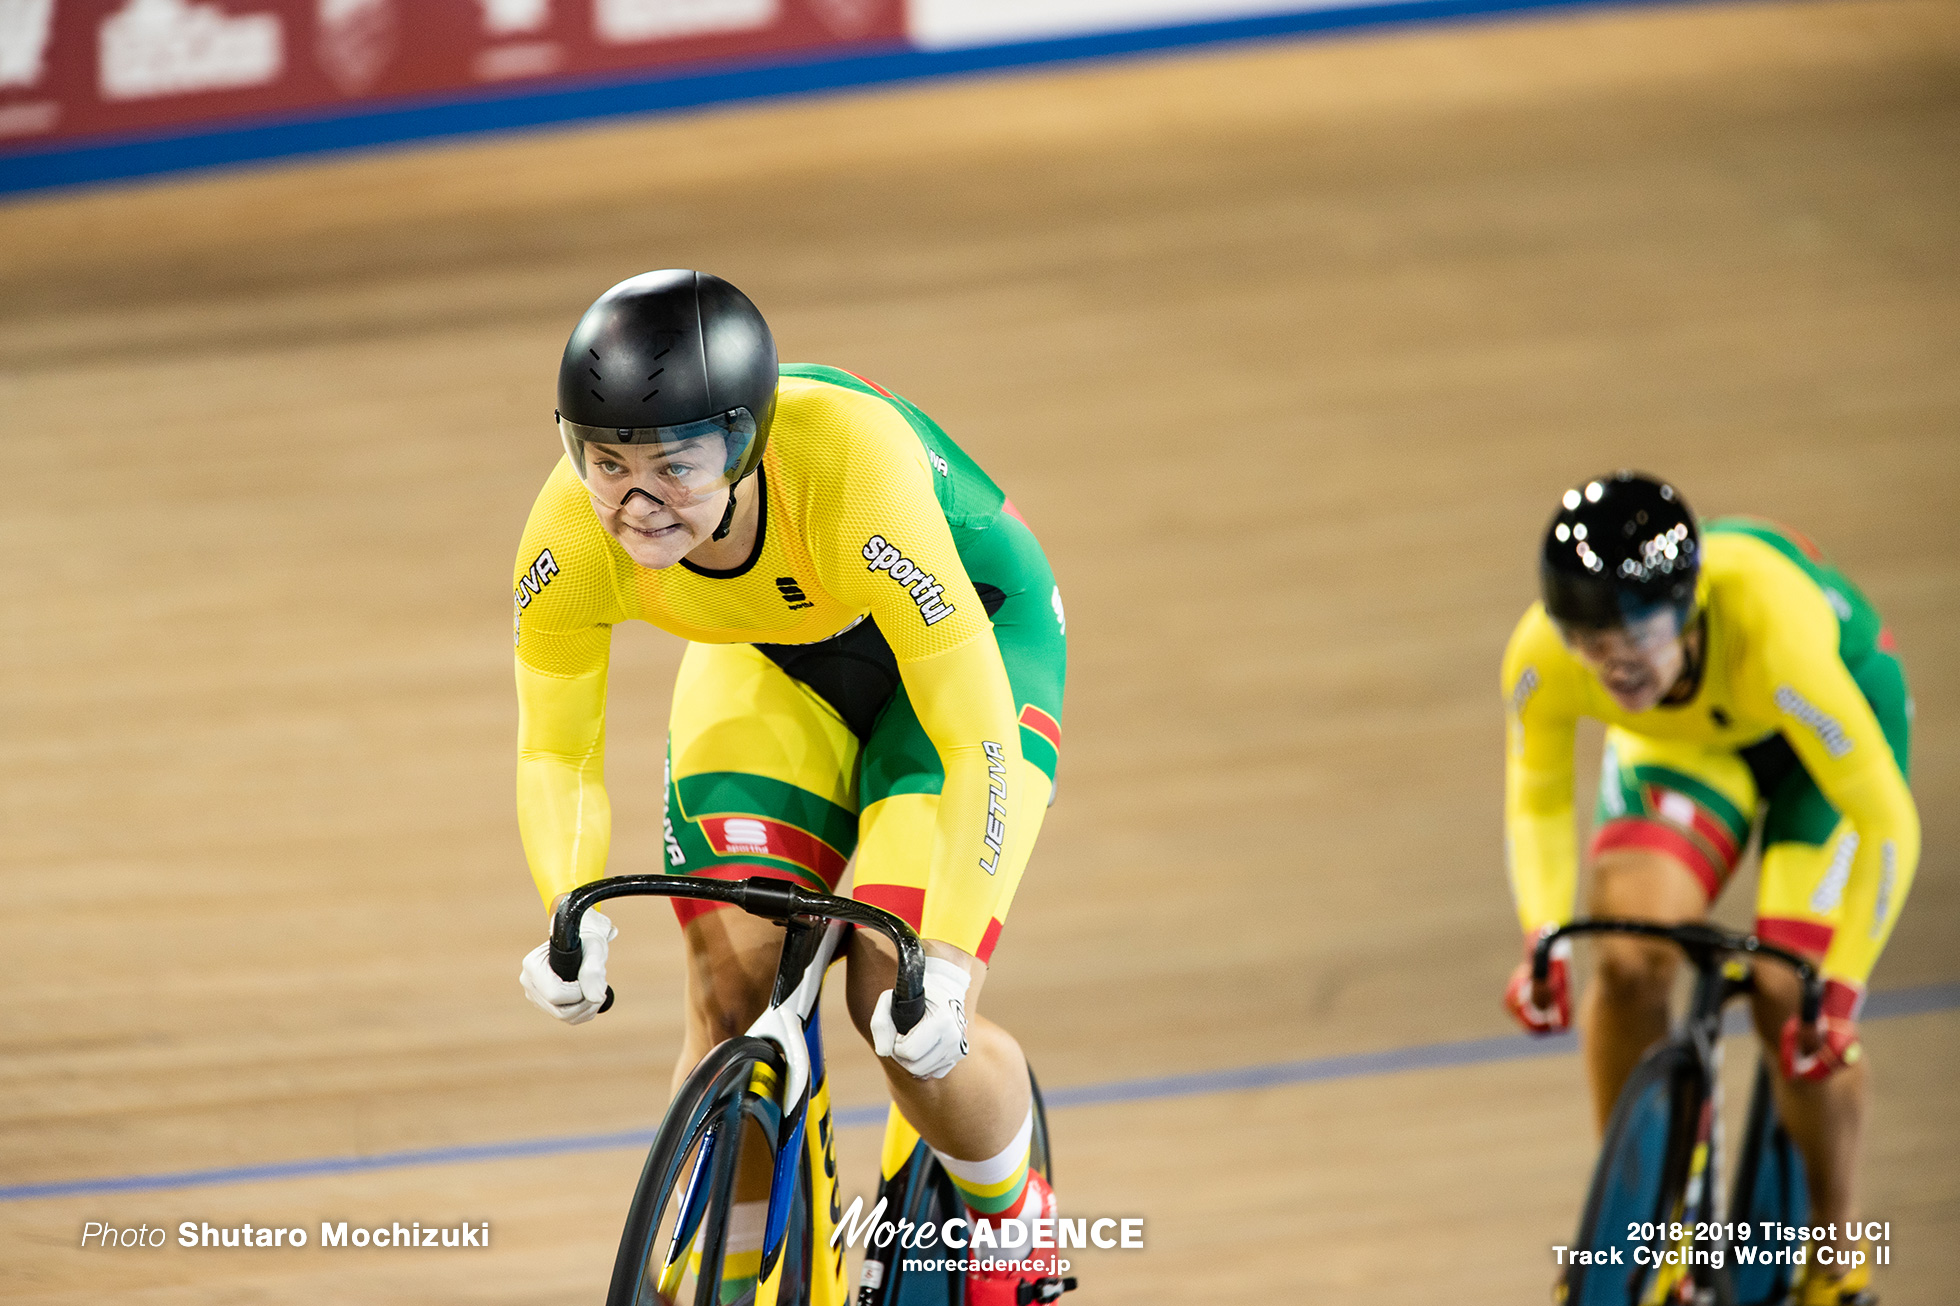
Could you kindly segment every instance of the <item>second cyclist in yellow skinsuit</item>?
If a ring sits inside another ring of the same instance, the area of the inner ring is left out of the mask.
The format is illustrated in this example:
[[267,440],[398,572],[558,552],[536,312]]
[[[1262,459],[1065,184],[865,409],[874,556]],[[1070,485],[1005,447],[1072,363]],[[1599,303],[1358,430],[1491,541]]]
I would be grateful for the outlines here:
[[1819,956],[1826,976],[1863,987],[1893,927],[1918,861],[1919,823],[1903,770],[1910,728],[1904,675],[1875,614],[1856,587],[1805,552],[1797,538],[1765,522],[1715,521],[1704,530],[1697,605],[1703,616],[1700,682],[1692,697],[1639,712],[1626,712],[1564,642],[1541,603],[1525,615],[1506,650],[1503,675],[1510,710],[1506,823],[1514,895],[1527,934],[1572,918],[1577,868],[1573,794],[1573,740],[1577,719],[1588,716],[1608,724],[1608,764],[1593,849],[1648,848],[1666,851],[1687,866],[1712,899],[1733,870],[1747,843],[1758,800],[1767,800],[1749,766],[1751,748],[1793,755],[1815,796],[1769,831],[1756,931],[1760,937]]
[[[1842,1229],[1857,1218],[1855,1171],[1867,1081],[1855,1025],[1865,986],[1909,893],[1920,850],[1919,818],[1907,785],[1912,702],[1890,637],[1865,597],[1803,537],[1764,521],[1728,518],[1700,527],[1670,486],[1623,472],[1568,491],[1544,543],[1544,599],[1521,619],[1505,655],[1501,684],[1507,708],[1506,832],[1512,888],[1527,941],[1572,918],[1577,885],[1572,757],[1576,720],[1589,715],[1608,726],[1593,844],[1592,915],[1675,922],[1702,918],[1736,867],[1760,820],[1762,851],[1755,933],[1818,960],[1827,984],[1819,1026],[1801,1028],[1789,979],[1773,967],[1757,968],[1756,1023],[1783,1070],[1774,1080],[1780,1116],[1805,1157],[1815,1225]],[[1582,1024],[1597,1116],[1602,1126],[1639,1055],[1665,1032],[1674,953],[1641,939],[1602,938]],[[1568,1009],[1562,960],[1548,985],[1534,986],[1522,965],[1507,988],[1507,1005],[1534,1032],[1564,1027]],[[1837,1253],[1855,1251],[1847,1237],[1821,1247],[1804,1289],[1805,1306],[1857,1301],[1864,1270],[1841,1276]]]

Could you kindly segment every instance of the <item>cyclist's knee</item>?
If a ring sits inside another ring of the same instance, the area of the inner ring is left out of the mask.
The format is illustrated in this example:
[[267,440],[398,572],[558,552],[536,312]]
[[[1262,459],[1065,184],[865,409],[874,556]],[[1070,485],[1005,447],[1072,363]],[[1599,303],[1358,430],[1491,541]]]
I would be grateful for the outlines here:
[[701,1043],[700,1051],[745,1032],[768,1005],[781,938],[776,926],[733,910],[718,910],[691,921],[684,931],[687,955],[687,1013],[690,1036]]
[[1621,848],[1600,853],[1594,861],[1591,912],[1594,916],[1653,921],[1664,924],[1677,924],[1700,919],[1705,915],[1710,901],[1708,887],[1685,863],[1670,854],[1647,848]]
[[[896,949],[887,939],[871,930],[855,930],[847,957],[846,1003],[852,1022],[868,1045],[872,1042],[871,1021],[881,994],[894,986],[896,975]],[[969,967],[970,981],[964,1004],[969,1020],[978,1020],[980,998],[989,969],[982,964]]]
[[[1750,999],[1752,1022],[1759,1037],[1769,1053],[1769,1061],[1776,1065],[1786,1023],[1798,1016],[1801,1007],[1802,983],[1795,973],[1775,962],[1759,960],[1753,966],[1754,989]],[[1833,1073],[1827,1083],[1847,1080],[1855,1071],[1862,1075],[1864,1066],[1862,1062],[1855,1066],[1845,1067]],[[1822,1086],[1817,1081],[1790,1081],[1790,1089],[1802,1096]],[[1813,955],[1813,962],[1821,959]]]
[[699,996],[690,1005],[689,1017],[693,1030],[705,1050],[746,1032],[766,1007],[767,991],[763,991],[759,999],[745,991],[733,993],[719,990],[711,994]]
[[1609,938],[1601,940],[1596,951],[1593,981],[1604,1004],[1616,1010],[1630,1012],[1666,1011],[1671,994],[1677,961],[1669,946],[1631,938]]
[[[1671,855],[1646,848],[1621,848],[1602,853],[1595,862],[1592,915],[1675,924],[1701,919],[1705,915],[1708,901],[1705,887],[1683,863]],[[1593,982],[1603,1003],[1616,1010],[1650,1012],[1667,1008],[1679,957],[1671,944],[1629,936],[1604,936],[1596,944]]]
[[853,1024],[868,1045],[872,1041],[871,1020],[880,994],[893,985],[896,967],[896,951],[891,943],[873,931],[862,929],[853,932],[847,955],[846,982],[846,1005]]

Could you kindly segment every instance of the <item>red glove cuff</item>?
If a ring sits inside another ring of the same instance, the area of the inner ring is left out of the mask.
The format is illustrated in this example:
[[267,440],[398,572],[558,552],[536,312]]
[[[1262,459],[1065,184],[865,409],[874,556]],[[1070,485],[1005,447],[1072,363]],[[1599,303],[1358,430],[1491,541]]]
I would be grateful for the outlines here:
[[1793,1015],[1788,1018],[1781,1033],[1780,1046],[1782,1069],[1787,1079],[1815,1081],[1825,1079],[1839,1068],[1856,1064],[1863,1056],[1855,1021],[1863,1000],[1863,987],[1844,981],[1833,979],[1826,981],[1820,1015],[1815,1028],[1822,1045],[1813,1053],[1803,1052],[1799,1016]]
[[1533,1003],[1530,958],[1537,941],[1551,927],[1528,939],[1526,945],[1527,960],[1513,974],[1504,994],[1504,1006],[1529,1033],[1543,1035],[1561,1032],[1569,1028],[1571,1019],[1570,978],[1570,942],[1563,939],[1553,947],[1546,983],[1550,993],[1550,1004],[1542,1009]]

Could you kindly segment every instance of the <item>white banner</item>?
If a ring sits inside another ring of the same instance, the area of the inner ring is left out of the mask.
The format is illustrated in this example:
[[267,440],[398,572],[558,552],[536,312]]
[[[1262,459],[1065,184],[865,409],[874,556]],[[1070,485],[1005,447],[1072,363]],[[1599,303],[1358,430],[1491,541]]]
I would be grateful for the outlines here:
[[594,15],[595,30],[603,41],[621,44],[767,27],[779,17],[777,0],[597,0]]
[[939,49],[1000,44],[1346,7],[1370,0],[1217,0],[908,0],[908,25],[911,38],[924,49]]

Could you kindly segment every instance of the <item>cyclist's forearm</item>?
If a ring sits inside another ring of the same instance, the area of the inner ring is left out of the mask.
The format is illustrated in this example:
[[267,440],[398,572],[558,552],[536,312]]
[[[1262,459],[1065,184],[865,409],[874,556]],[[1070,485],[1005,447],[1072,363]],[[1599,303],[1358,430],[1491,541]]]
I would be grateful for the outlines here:
[[1505,777],[1505,835],[1507,870],[1521,926],[1527,935],[1571,919],[1576,895],[1578,864],[1570,733],[1564,729],[1524,734],[1515,729],[1507,751]]
[[1528,936],[1547,926],[1563,924],[1572,918],[1577,886],[1576,835],[1572,805],[1569,800],[1561,807],[1528,807],[1517,801],[1507,805],[1506,832],[1508,875],[1521,927]]
[[517,775],[517,806],[521,839],[536,888],[548,906],[565,893],[604,874],[610,841],[610,805],[602,780],[602,762],[597,754],[581,763],[555,755],[521,755]]
[[1844,909],[1821,967],[1827,976],[1863,986],[1887,943],[1915,878],[1920,849],[1920,827],[1916,810],[1901,782],[1897,793],[1858,808],[1877,807],[1862,820],[1850,810],[1858,844],[1844,888]]
[[944,773],[928,870],[921,935],[950,944],[967,954],[978,954],[1002,892],[1013,873],[1029,832],[1015,829],[1020,789],[1026,782],[1011,689],[996,644],[988,635],[946,653],[902,666],[908,692],[923,728],[939,753]]
[[1533,608],[1519,624],[1506,650],[1500,684],[1505,710],[1505,831],[1507,870],[1521,926],[1527,935],[1571,919],[1576,891],[1578,864],[1574,815],[1574,748],[1577,702],[1566,655],[1542,613]]
[[979,747],[943,750],[945,779],[939,805],[921,920],[921,937],[948,944],[967,954],[978,954],[1013,865],[1016,832],[1011,817],[1016,805],[1013,787],[1023,783],[1021,758],[1016,735],[1004,732],[1005,740],[987,740]]
[[516,803],[520,834],[534,880],[545,902],[603,874],[610,842],[610,805],[603,783],[605,671],[576,677],[553,677],[532,670],[519,661],[516,670],[519,710]]
[[[1823,967],[1828,976],[1860,984],[1869,976],[1904,902],[1918,860],[1921,836],[1917,812],[1896,748],[1905,742],[1888,738],[1871,701],[1837,653],[1835,616],[1819,599],[1812,604],[1813,628],[1809,640],[1784,639],[1767,649],[1760,689],[1764,708],[1782,715],[1782,734],[1825,799],[1848,822],[1855,849],[1835,840],[1830,849],[1831,868],[1811,894],[1811,911],[1822,914],[1836,909],[1837,921]],[[1849,856],[1848,868],[1837,860]]]

